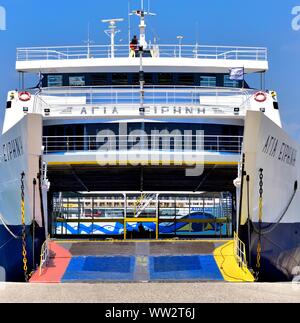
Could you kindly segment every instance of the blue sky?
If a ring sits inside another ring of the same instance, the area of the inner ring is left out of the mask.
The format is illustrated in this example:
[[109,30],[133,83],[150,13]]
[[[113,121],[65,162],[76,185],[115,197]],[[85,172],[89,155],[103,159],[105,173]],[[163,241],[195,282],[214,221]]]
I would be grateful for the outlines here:
[[[270,70],[267,76],[267,88],[277,90],[280,101],[282,117],[287,130],[300,142],[300,31],[293,30],[291,23],[293,18],[292,11],[293,7],[300,6],[300,0],[254,0],[248,1],[230,0],[151,0],[151,10],[159,14],[148,22],[148,29],[151,38],[157,34],[161,43],[176,43],[176,35],[184,35],[184,44],[194,44],[198,34],[198,43],[208,45],[223,45],[264,46],[269,48]],[[104,28],[100,20],[105,18],[122,17],[127,18],[128,0],[75,0],[71,1],[63,0],[40,1],[36,0],[0,0],[0,5],[6,9],[7,31],[0,31],[0,97],[1,115],[4,111],[6,92],[18,86],[18,76],[14,69],[16,47],[36,46],[81,45],[87,38],[87,32],[89,23],[91,38],[98,44],[107,44],[109,40],[103,32]],[[119,25],[123,32],[119,35],[119,39],[127,40],[127,21]],[[130,0],[131,9],[140,7],[140,0]],[[149,0],[145,0],[146,6]]]

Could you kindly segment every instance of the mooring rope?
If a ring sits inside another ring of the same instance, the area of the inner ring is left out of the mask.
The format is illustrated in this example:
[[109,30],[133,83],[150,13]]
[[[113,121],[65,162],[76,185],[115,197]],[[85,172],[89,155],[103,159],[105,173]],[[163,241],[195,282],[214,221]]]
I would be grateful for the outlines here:
[[0,219],[3,224],[5,228],[14,239],[21,239],[21,237],[14,234],[9,227],[3,217],[1,213],[0,214]]

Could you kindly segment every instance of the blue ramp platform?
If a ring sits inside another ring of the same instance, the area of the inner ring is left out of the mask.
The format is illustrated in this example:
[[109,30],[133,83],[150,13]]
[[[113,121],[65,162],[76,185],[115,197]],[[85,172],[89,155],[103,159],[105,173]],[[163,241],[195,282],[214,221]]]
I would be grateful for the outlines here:
[[[144,280],[153,281],[223,281],[222,273],[220,272],[213,256],[209,255],[194,255],[190,256],[151,256],[142,258],[144,266],[142,268]],[[123,282],[130,282],[139,281],[140,273],[141,269],[140,264],[140,259],[135,256],[108,256],[104,257],[94,256],[81,257],[81,256],[72,258],[72,259],[62,279],[62,282],[94,282],[98,281]]]
[[134,277],[135,257],[116,256],[110,257],[94,257],[76,257],[72,259],[62,279],[62,282],[79,281],[132,281]]
[[176,256],[154,257],[150,257],[149,262],[150,280],[153,281],[222,281],[223,277],[215,261],[214,257],[209,255],[205,255],[201,256]]

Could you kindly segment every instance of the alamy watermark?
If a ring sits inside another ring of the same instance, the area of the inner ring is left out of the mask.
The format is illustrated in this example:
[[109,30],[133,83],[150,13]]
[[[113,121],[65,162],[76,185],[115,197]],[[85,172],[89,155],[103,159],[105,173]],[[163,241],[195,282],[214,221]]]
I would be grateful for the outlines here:
[[125,122],[119,124],[118,134],[109,129],[98,132],[96,139],[98,149],[97,160],[98,164],[102,166],[124,166],[128,165],[133,166],[167,166],[171,165],[178,166],[186,166],[186,176],[201,176],[204,171],[204,159],[205,153],[204,132],[199,130],[194,133],[190,130],[152,130],[148,133],[146,130],[138,129],[128,132],[128,126]]
[[2,6],[0,6],[0,31],[5,31],[6,29],[6,9]]
[[0,291],[5,289],[6,285],[6,271],[4,267],[0,266]]
[[294,267],[292,271],[293,278],[292,283],[293,283],[292,287],[293,285],[293,290],[295,291],[299,291],[300,289],[300,266],[295,266],[297,267]]
[[300,5],[298,6],[296,6],[292,8],[292,12],[291,12],[294,17],[293,17],[291,25],[293,30],[296,31],[300,31]]

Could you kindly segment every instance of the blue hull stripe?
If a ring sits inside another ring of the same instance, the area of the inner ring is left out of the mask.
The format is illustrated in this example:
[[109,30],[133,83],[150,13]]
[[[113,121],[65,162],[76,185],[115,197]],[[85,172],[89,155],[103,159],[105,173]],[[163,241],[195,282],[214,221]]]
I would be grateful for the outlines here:
[[[24,280],[23,262],[22,255],[22,240],[13,238],[8,232],[6,228],[2,225],[0,225],[0,281],[19,282],[25,281]],[[29,271],[31,270],[32,264],[32,238],[30,232],[30,226],[26,226],[27,237],[26,241],[27,245],[27,251]],[[35,253],[39,259],[41,244],[44,240],[44,229],[38,229],[36,233]],[[9,228],[15,235],[20,236],[22,232],[22,226],[10,226]],[[38,259],[35,261],[39,261]]]
[[[265,281],[289,281],[293,279],[293,271],[295,267],[300,266],[300,223],[288,223],[290,224],[281,223],[276,226],[264,222],[262,227],[269,228],[267,231],[273,230],[267,233],[262,236],[262,247],[260,280]],[[255,270],[257,253],[258,234],[252,230],[251,237],[251,245],[252,267]],[[255,223],[255,229],[259,227],[258,223]],[[243,229],[244,234],[243,235],[245,240],[245,234],[246,228]]]

